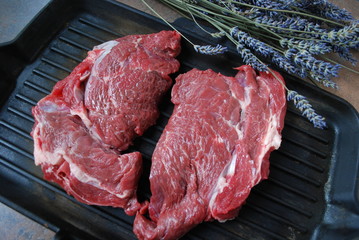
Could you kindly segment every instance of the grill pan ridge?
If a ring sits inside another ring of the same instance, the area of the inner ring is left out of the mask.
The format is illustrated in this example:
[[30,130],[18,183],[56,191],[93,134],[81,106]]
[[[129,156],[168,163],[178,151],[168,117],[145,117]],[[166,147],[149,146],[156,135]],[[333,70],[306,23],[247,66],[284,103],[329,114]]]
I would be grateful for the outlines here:
[[[165,24],[153,17],[114,1],[87,0],[65,1],[53,0],[16,40],[9,45],[0,47],[0,71],[2,75],[0,92],[7,97],[1,102],[0,117],[0,201],[56,232],[55,239],[135,239],[132,229],[133,218],[126,215],[123,210],[107,207],[89,206],[76,201],[55,184],[43,180],[40,168],[34,165],[33,150],[33,141],[30,134],[34,121],[30,111],[36,102],[51,92],[55,83],[68,75],[94,45],[129,34],[144,34],[169,29]],[[272,153],[269,179],[262,182],[254,188],[237,218],[225,223],[211,222],[201,224],[189,232],[183,239],[339,239],[352,239],[359,234],[358,180],[359,158],[358,152],[359,140],[359,126],[358,113],[345,101],[321,90],[316,89],[292,77],[284,75],[289,88],[305,93],[317,110],[327,117],[329,127],[325,130],[316,129],[300,115],[293,105],[289,104],[283,132],[283,141],[280,149]],[[161,113],[156,125],[147,130],[143,136],[136,139],[133,146],[127,151],[139,151],[143,154],[145,171],[140,181],[139,196],[143,200],[150,196],[148,179],[152,152],[173,110],[169,92],[160,104]],[[239,65],[234,53],[209,58],[195,53],[191,46],[183,41],[183,50],[179,58],[181,65],[180,74],[194,67],[201,69],[211,68],[224,74],[234,75],[234,71],[227,66],[235,67]],[[174,23],[181,31],[199,44],[208,44],[191,23],[181,19]],[[30,38],[29,33],[38,31],[34,41],[24,41]],[[33,49],[28,53],[23,49]]]

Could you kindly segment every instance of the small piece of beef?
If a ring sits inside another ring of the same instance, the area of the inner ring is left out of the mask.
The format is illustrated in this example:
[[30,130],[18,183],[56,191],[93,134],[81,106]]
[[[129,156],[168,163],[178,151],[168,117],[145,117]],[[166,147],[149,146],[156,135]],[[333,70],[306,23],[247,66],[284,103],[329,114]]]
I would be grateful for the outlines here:
[[[134,224],[134,231],[139,239],[177,239],[201,222],[215,220],[224,221],[235,218],[249,194],[252,187],[268,176],[269,170],[269,155],[271,151],[278,148],[281,142],[281,131],[283,127],[286,107],[285,89],[274,76],[268,73],[257,74],[250,66],[242,66],[235,77],[227,77],[216,73],[211,70],[203,71],[195,69],[178,77],[172,91],[172,101],[175,105],[174,111],[159,141],[153,154],[150,178],[152,196],[148,207],[149,219],[137,212]],[[280,75],[276,74],[279,79],[283,80]]]
[[180,35],[173,31],[163,31],[155,34],[128,36],[101,44],[88,53],[88,57],[76,67],[69,76],[56,84],[51,94],[40,100],[33,110],[35,121],[33,129],[35,164],[41,165],[45,179],[57,182],[70,194],[80,201],[89,204],[124,207],[128,214],[134,214],[140,207],[136,195],[137,183],[140,176],[142,165],[141,154],[137,152],[120,155],[120,151],[126,150],[136,136],[142,135],[147,128],[154,124],[159,114],[157,107],[159,100],[172,84],[169,74],[176,72],[179,67],[179,63],[175,58],[180,52]]

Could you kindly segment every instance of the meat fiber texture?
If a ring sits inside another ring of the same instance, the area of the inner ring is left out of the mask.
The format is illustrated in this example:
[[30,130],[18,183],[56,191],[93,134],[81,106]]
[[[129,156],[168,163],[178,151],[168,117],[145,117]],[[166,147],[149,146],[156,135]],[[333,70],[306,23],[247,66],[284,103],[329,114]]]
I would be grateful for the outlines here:
[[121,207],[125,209],[128,214],[133,215],[142,206],[137,202],[136,192],[138,180],[141,174],[142,162],[141,154],[137,152],[121,154],[121,151],[126,150],[136,136],[142,135],[147,128],[154,124],[159,115],[157,106],[162,95],[173,85],[169,75],[179,70],[179,63],[175,58],[180,52],[180,35],[173,31],[163,31],[155,34],[143,35],[131,35],[101,44],[88,52],[88,56],[74,69],[70,75],[55,85],[52,93],[39,101],[32,111],[35,119],[33,130],[35,165],[41,165],[45,179],[56,182],[79,201],[88,204]]
[[[244,203],[249,194],[252,187],[268,176],[269,172],[269,155],[271,151],[278,148],[281,143],[281,131],[283,127],[286,107],[285,91],[283,85],[271,74],[262,72],[258,75],[249,65],[237,68],[238,72],[235,77],[229,77],[216,73],[211,70],[202,71],[195,69],[178,77],[172,91],[172,101],[175,105],[174,111],[159,141],[153,154],[150,176],[151,196],[148,211],[149,219],[138,212],[134,224],[134,231],[139,239],[177,239],[183,235],[192,228],[203,221],[217,220],[222,222],[237,216],[240,208]],[[281,82],[283,77],[276,73]]]

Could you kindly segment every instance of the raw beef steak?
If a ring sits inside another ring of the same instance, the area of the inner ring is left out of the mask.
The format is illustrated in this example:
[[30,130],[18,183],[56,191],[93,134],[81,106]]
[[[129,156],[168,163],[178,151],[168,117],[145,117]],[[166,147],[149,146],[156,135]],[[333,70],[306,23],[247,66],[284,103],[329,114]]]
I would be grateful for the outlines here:
[[[139,239],[177,239],[202,221],[210,221],[214,219],[224,221],[236,217],[240,208],[249,194],[252,187],[268,176],[269,170],[269,155],[271,151],[278,148],[281,142],[281,131],[283,127],[286,107],[285,89],[274,76],[268,73],[257,74],[250,66],[242,66],[235,77],[227,77],[216,73],[211,70],[203,71],[195,69],[178,77],[172,91],[172,101],[175,105],[174,111],[153,153],[150,177],[151,189],[152,194],[148,209],[150,220],[140,213],[137,213],[134,224],[134,231]],[[278,78],[282,80],[281,76],[277,74]]]
[[170,88],[172,81],[168,75],[177,71],[179,67],[179,63],[174,57],[180,53],[180,35],[173,31],[163,31],[156,34],[128,36],[99,45],[89,52],[87,58],[77,66],[69,76],[56,84],[51,94],[40,100],[33,110],[35,121],[33,129],[35,164],[41,165],[45,178],[58,183],[70,194],[80,201],[88,204],[105,205],[125,208],[128,214],[133,214],[140,207],[136,197],[137,184],[141,171],[142,160],[140,153],[136,152],[121,155],[121,151],[127,149],[134,137],[141,135],[150,126],[154,124],[159,114],[157,105],[162,95]]

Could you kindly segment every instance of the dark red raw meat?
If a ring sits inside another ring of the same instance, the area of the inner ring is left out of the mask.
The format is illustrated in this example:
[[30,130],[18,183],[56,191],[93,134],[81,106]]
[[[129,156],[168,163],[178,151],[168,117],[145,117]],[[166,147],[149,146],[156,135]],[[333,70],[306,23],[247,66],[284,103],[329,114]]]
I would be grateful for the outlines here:
[[[262,180],[267,178],[269,171],[269,155],[271,151],[278,148],[281,142],[281,131],[283,127],[286,107],[285,89],[274,76],[268,73],[257,74],[250,66],[242,66],[235,77],[227,77],[216,73],[211,70],[203,71],[195,69],[178,77],[172,91],[172,101],[175,105],[174,111],[153,153],[150,179],[152,196],[148,207],[149,219],[137,212],[134,224],[134,231],[139,239],[177,239],[201,222],[215,220],[224,221],[236,217],[240,208],[244,203],[250,192],[251,188]],[[279,79],[283,80],[280,75],[276,74]]]
[[154,124],[159,114],[157,105],[161,97],[170,87],[172,83],[169,74],[176,72],[179,67],[179,63],[175,58],[180,52],[180,35],[173,31],[164,31],[154,34],[128,36],[101,44],[88,53],[87,58],[77,66],[69,76],[56,84],[51,94],[40,100],[33,110],[35,121],[33,129],[35,164],[41,165],[45,178],[58,183],[70,194],[80,201],[89,204],[124,207],[128,214],[133,214],[140,207],[136,195],[137,183],[142,169],[142,159],[140,153],[136,152],[121,155],[120,151],[126,150],[136,136],[142,135],[147,128]]

